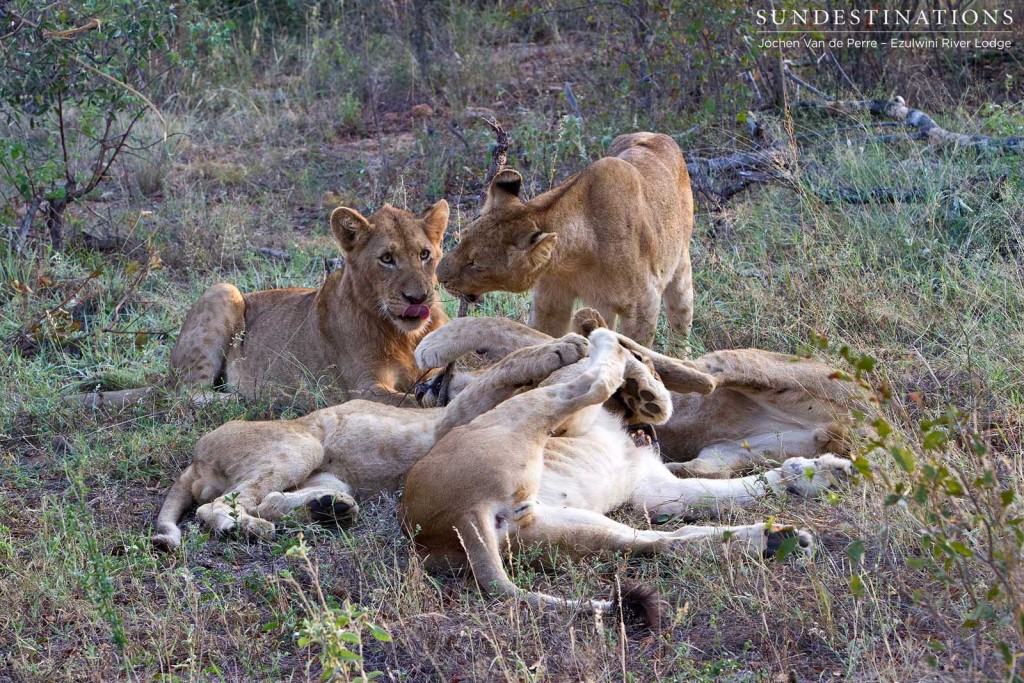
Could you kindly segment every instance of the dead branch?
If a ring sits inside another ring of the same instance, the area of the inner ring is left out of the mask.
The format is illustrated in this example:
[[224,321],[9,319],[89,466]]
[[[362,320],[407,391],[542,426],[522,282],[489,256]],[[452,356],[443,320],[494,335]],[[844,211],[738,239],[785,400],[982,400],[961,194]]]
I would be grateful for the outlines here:
[[785,76],[801,87],[807,90],[825,101],[833,101],[833,98],[827,94],[799,77],[789,68],[789,64],[787,63],[784,68],[784,72]]
[[841,187],[821,188],[812,191],[816,196],[826,204],[882,204],[913,203],[923,201],[925,197],[925,190],[917,189],[905,190],[879,187],[865,190],[858,190]]
[[772,141],[754,115],[748,112],[747,119],[749,134],[760,148],[747,152],[735,152],[718,158],[690,158],[687,167],[694,192],[702,194],[710,200],[713,205],[718,206],[755,184],[763,184],[788,175],[787,170],[794,160],[795,147],[780,141]]
[[485,117],[484,122],[495,131],[496,137],[496,143],[491,156],[491,162],[484,181],[481,197],[481,203],[486,197],[487,191],[493,178],[504,168],[507,162],[507,153],[511,145],[511,138],[496,119]]
[[20,227],[16,244],[16,251],[20,254],[23,250],[28,238],[31,227],[42,200],[40,197],[35,197],[29,206],[24,217]]
[[273,259],[287,261],[291,261],[291,256],[287,252],[269,247],[261,247],[257,249],[259,253]]
[[930,116],[919,110],[908,107],[902,97],[898,96],[889,101],[828,101],[811,105],[832,114],[847,115],[867,112],[876,117],[898,121],[909,127],[916,129],[917,135],[913,139],[922,139],[933,145],[971,147],[979,150],[1018,153],[1024,152],[1024,136],[999,137],[984,135],[968,135],[947,130],[938,125]]

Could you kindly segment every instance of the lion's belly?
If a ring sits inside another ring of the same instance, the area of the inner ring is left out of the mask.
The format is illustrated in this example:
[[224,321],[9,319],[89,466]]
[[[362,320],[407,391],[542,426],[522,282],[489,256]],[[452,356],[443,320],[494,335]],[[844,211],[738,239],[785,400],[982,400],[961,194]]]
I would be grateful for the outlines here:
[[581,436],[552,438],[548,441],[544,454],[544,469],[538,498],[541,503],[561,507],[574,507],[601,513],[606,513],[627,503],[637,489],[647,460],[656,456],[648,449],[638,449],[624,432],[615,416],[603,412],[601,417]]
[[337,476],[351,486],[357,497],[397,491],[410,468],[430,450],[434,443],[434,427],[439,413],[438,409],[404,409],[361,400],[355,400],[322,412],[317,422],[323,430],[324,458],[323,469]]

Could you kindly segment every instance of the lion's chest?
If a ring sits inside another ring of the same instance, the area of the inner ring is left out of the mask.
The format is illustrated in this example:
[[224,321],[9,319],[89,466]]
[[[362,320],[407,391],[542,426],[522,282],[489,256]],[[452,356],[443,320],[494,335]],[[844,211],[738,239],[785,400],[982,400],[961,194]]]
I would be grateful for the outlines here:
[[608,512],[629,502],[639,483],[646,461],[655,456],[649,448],[637,448],[625,433],[615,416],[602,411],[596,421],[579,435],[554,438],[548,441],[544,455],[544,467],[539,498],[542,503],[560,507],[574,507],[601,513]]

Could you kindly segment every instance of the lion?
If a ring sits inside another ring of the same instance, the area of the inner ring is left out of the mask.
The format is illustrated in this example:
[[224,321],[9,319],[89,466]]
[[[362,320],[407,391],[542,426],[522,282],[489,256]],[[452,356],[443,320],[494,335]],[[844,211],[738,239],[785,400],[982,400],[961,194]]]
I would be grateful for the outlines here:
[[[713,379],[713,391],[672,391],[672,417],[656,428],[658,446],[668,468],[680,477],[727,478],[767,464],[779,464],[791,457],[811,458],[828,453],[848,457],[852,447],[853,411],[869,412],[869,400],[854,382],[839,379],[843,374],[823,363],[803,357],[757,349],[719,350],[693,360],[680,360],[654,352],[619,333],[619,343],[643,359],[668,388],[674,389],[681,372],[684,379],[695,371]],[[449,322],[444,336],[428,335],[415,350],[419,367],[445,368],[453,359],[475,352],[486,362],[495,362],[516,350],[552,341],[552,337],[516,322],[500,318],[459,318]],[[474,372],[446,372],[416,386],[416,399],[425,406],[445,405],[442,387],[447,381],[453,393],[473,380]],[[631,424],[656,423],[659,416],[652,413],[635,390],[616,392],[606,406]],[[573,331],[585,335],[608,324],[596,310],[583,308],[573,318]]]
[[673,531],[632,528],[604,515],[627,502],[652,516],[682,514],[695,496],[747,500],[774,488],[813,486],[831,472],[844,472],[849,463],[831,456],[822,470],[805,460],[789,461],[778,471],[766,473],[760,482],[678,479],[667,470],[649,444],[639,446],[623,432],[621,419],[603,407],[629,380],[663,423],[672,414],[669,392],[610,329],[598,328],[589,334],[589,356],[583,359],[584,338],[574,333],[533,349],[550,349],[566,362],[536,389],[518,394],[441,436],[431,450],[408,470],[399,510],[400,524],[429,568],[467,568],[485,594],[512,596],[531,605],[551,605],[607,612],[615,606],[606,600],[569,600],[520,588],[510,579],[502,564],[503,549],[529,547],[555,548],[576,556],[609,551],[643,554],[670,551],[686,552],[696,547],[720,544],[759,556],[773,554],[788,537],[805,550],[813,545],[811,533],[788,526],[764,523],[735,526],[684,526]]
[[614,328],[618,316],[622,334],[648,346],[654,338],[660,303],[663,298],[668,322],[674,333],[687,338],[692,325],[694,299],[689,245],[693,228],[693,201],[687,167],[678,145],[666,134],[636,133],[616,137],[608,155],[549,191],[529,201],[521,201],[522,175],[508,168],[496,173],[488,188],[481,215],[462,230],[461,242],[445,255],[438,267],[438,279],[448,291],[471,302],[486,292],[498,290],[513,292],[534,291],[529,325],[555,338],[567,332],[576,299],[597,309]]
[[[232,283],[218,283],[205,292],[190,309],[172,351],[167,385],[182,384],[197,390],[193,397],[196,402],[225,394],[209,394],[208,390],[221,386],[252,400],[259,395],[294,396],[304,389],[321,390],[334,402],[357,396],[379,401],[400,402],[421,376],[412,357],[416,344],[427,334],[448,320],[434,289],[436,264],[441,255],[441,242],[449,217],[449,205],[442,199],[420,217],[386,204],[368,219],[349,207],[337,207],[330,216],[330,226],[345,255],[344,267],[329,274],[320,289],[304,288],[273,289],[242,294]],[[75,397],[92,406],[122,406],[140,400],[156,387],[84,394]]]
[[[402,408],[359,400],[320,410],[298,419],[261,422],[232,421],[203,436],[197,444],[195,458],[172,487],[158,515],[152,542],[161,549],[173,549],[181,543],[180,517],[194,503],[200,503],[196,516],[214,532],[236,531],[258,538],[274,537],[276,520],[291,512],[312,521],[332,524],[358,513],[357,498],[398,490],[407,472],[446,435],[513,400],[527,403],[538,386],[583,363],[591,349],[586,339],[576,334],[516,349],[480,373],[467,373],[452,383],[453,400],[443,408]],[[643,434],[630,433],[620,415],[599,407],[588,423],[579,419],[572,431],[557,426],[545,445],[545,469],[541,484],[542,499],[601,513],[629,504],[657,517],[675,517],[727,505],[747,506],[765,495],[789,491],[809,498],[837,484],[849,474],[849,462],[828,454],[815,459],[794,458],[763,474],[732,480],[678,479],[667,469]],[[668,391],[648,367],[649,361],[637,350],[623,348],[621,391],[629,401],[644,401],[647,414],[664,423],[673,408]],[[467,318],[467,324],[441,326],[420,342],[447,364],[463,353],[465,331],[474,323],[487,328],[491,319]],[[681,363],[672,377],[674,391],[712,391],[714,379]],[[749,529],[738,532],[752,550],[773,550],[787,533],[773,527],[763,540]],[[463,490],[452,488],[448,496],[459,501]]]

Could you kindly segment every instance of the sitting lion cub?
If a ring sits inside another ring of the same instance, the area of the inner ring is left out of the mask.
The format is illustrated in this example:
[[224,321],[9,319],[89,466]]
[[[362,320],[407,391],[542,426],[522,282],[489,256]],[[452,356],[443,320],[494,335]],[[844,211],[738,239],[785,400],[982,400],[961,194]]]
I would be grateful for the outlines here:
[[[368,219],[346,206],[333,210],[330,226],[345,255],[345,267],[330,274],[320,289],[300,288],[266,290],[244,294],[229,282],[213,285],[190,309],[171,355],[171,374],[166,383],[180,382],[197,389],[209,389],[222,384],[250,399],[265,391],[270,395],[294,395],[302,389],[326,389],[331,400],[342,401],[354,394],[374,400],[399,401],[419,376],[412,353],[421,338],[447,320],[434,289],[436,264],[441,254],[440,242],[448,224],[449,205],[442,199],[420,218],[387,204]],[[81,395],[77,398],[91,405],[124,405],[142,399],[153,387]]]
[[546,193],[526,202],[519,198],[523,178],[513,169],[500,170],[491,181],[480,217],[463,229],[461,242],[443,258],[438,268],[438,279],[449,291],[470,301],[489,291],[534,292],[529,326],[555,337],[567,332],[576,298],[597,309],[613,328],[619,315],[623,334],[644,345],[652,343],[663,296],[669,325],[678,335],[689,336],[694,302],[689,247],[693,225],[693,202],[686,164],[677,143],[665,134],[637,133],[616,137],[606,156]]

